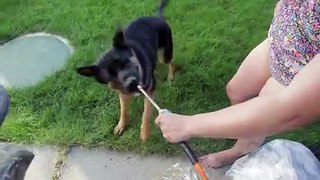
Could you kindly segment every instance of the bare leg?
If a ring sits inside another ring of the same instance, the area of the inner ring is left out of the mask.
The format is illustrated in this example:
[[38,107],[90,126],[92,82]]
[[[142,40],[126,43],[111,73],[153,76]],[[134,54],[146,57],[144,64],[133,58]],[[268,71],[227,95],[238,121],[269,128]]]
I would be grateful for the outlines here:
[[[228,84],[227,87],[227,93],[232,105],[240,103],[249,99],[257,95],[263,96],[277,92],[285,88],[273,79],[271,77],[269,66],[269,50],[268,39],[264,40],[264,41],[251,51],[239,68],[236,74]],[[201,161],[208,166],[215,168],[230,164],[232,163],[240,157],[254,150],[260,146],[264,141],[266,137],[255,137],[250,139],[238,139],[234,146],[232,148],[216,153],[206,155],[200,158]],[[281,7],[281,0],[276,4],[274,12],[274,16],[277,15]]]
[[[266,39],[255,48],[251,51],[239,68],[237,72],[227,85],[227,93],[232,105],[240,103],[258,95],[268,80],[271,76],[269,68],[269,55],[268,51],[269,47]],[[260,146],[263,142],[265,138],[263,137],[257,137],[250,139],[239,139],[231,149],[226,150],[216,153],[206,155],[201,157],[200,159],[206,166],[215,168],[223,166],[232,163],[241,156],[255,149]]]
[[[227,150],[216,153],[211,154],[201,157],[202,162],[206,165],[206,166],[215,168],[230,164],[232,163],[240,157],[256,149],[262,145],[265,139],[265,137],[255,137],[257,138],[245,139],[238,139],[234,146],[231,148]],[[285,88],[275,80],[273,78],[269,78],[265,85],[259,94],[259,96],[266,96],[283,90]]]

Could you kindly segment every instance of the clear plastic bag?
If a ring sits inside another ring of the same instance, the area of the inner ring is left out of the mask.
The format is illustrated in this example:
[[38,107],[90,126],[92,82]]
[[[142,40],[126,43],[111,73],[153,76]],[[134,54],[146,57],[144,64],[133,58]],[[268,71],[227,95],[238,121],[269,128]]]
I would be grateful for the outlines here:
[[158,180],[198,180],[198,178],[194,171],[193,172],[192,166],[188,167],[183,167],[178,163],[176,163],[165,171],[164,174],[153,179]]
[[320,179],[320,163],[314,155],[308,148],[303,145],[299,143],[287,140],[274,140],[268,143],[267,143],[254,152],[251,153],[239,159],[231,166],[230,170],[226,172],[226,176],[230,177],[234,180],[274,180],[272,179],[281,180],[313,180]]
[[[320,162],[308,148],[299,143],[287,140],[274,140],[265,144],[255,151],[239,159],[231,166],[229,170],[225,171],[222,169],[219,174],[217,170],[206,168],[207,176],[208,174],[210,180],[283,180],[320,180]],[[166,170],[164,174],[160,177],[154,178],[157,180],[200,180],[191,166],[187,167],[183,167],[177,163]]]

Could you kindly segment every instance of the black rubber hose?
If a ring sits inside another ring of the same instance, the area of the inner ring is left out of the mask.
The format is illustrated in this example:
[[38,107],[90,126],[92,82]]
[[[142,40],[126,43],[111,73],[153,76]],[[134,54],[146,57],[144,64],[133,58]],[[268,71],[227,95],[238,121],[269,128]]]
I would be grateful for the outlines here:
[[186,141],[184,141],[180,142],[180,143],[183,148],[184,152],[185,152],[192,163],[193,165],[198,162],[198,160],[194,153]]

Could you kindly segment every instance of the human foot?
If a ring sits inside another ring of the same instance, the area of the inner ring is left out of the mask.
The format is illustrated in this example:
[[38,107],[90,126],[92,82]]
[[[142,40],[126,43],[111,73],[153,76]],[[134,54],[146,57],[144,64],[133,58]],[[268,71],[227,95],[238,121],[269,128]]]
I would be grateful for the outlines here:
[[241,155],[241,154],[236,152],[232,149],[227,149],[229,150],[226,150],[215,153],[208,154],[203,156],[199,159],[201,163],[208,167],[214,168],[218,168],[231,164],[238,159]]

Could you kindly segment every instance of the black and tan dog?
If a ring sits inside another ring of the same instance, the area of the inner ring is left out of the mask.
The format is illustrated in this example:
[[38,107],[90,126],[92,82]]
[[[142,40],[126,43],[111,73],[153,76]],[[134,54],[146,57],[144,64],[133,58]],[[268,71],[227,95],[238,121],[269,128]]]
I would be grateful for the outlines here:
[[[146,92],[152,97],[155,98],[156,81],[154,75],[154,73],[158,59],[162,59],[169,67],[168,80],[173,80],[174,76],[174,66],[172,62],[173,56],[173,51],[172,32],[170,27],[163,17],[163,11],[168,3],[168,0],[162,0],[158,9],[159,17],[148,16],[146,17],[140,17],[134,21],[125,29],[118,28],[113,39],[113,47],[104,54],[99,60],[97,64],[77,68],[77,72],[81,75],[94,78],[100,83],[103,84],[108,85],[119,92],[120,104],[121,109],[119,121],[113,132],[116,134],[122,134],[128,124],[128,110],[131,97],[141,95],[137,87],[140,84]],[[150,137],[150,120],[152,112],[152,107],[149,101],[145,98],[144,103],[144,109],[141,128],[140,137],[144,142]]]

